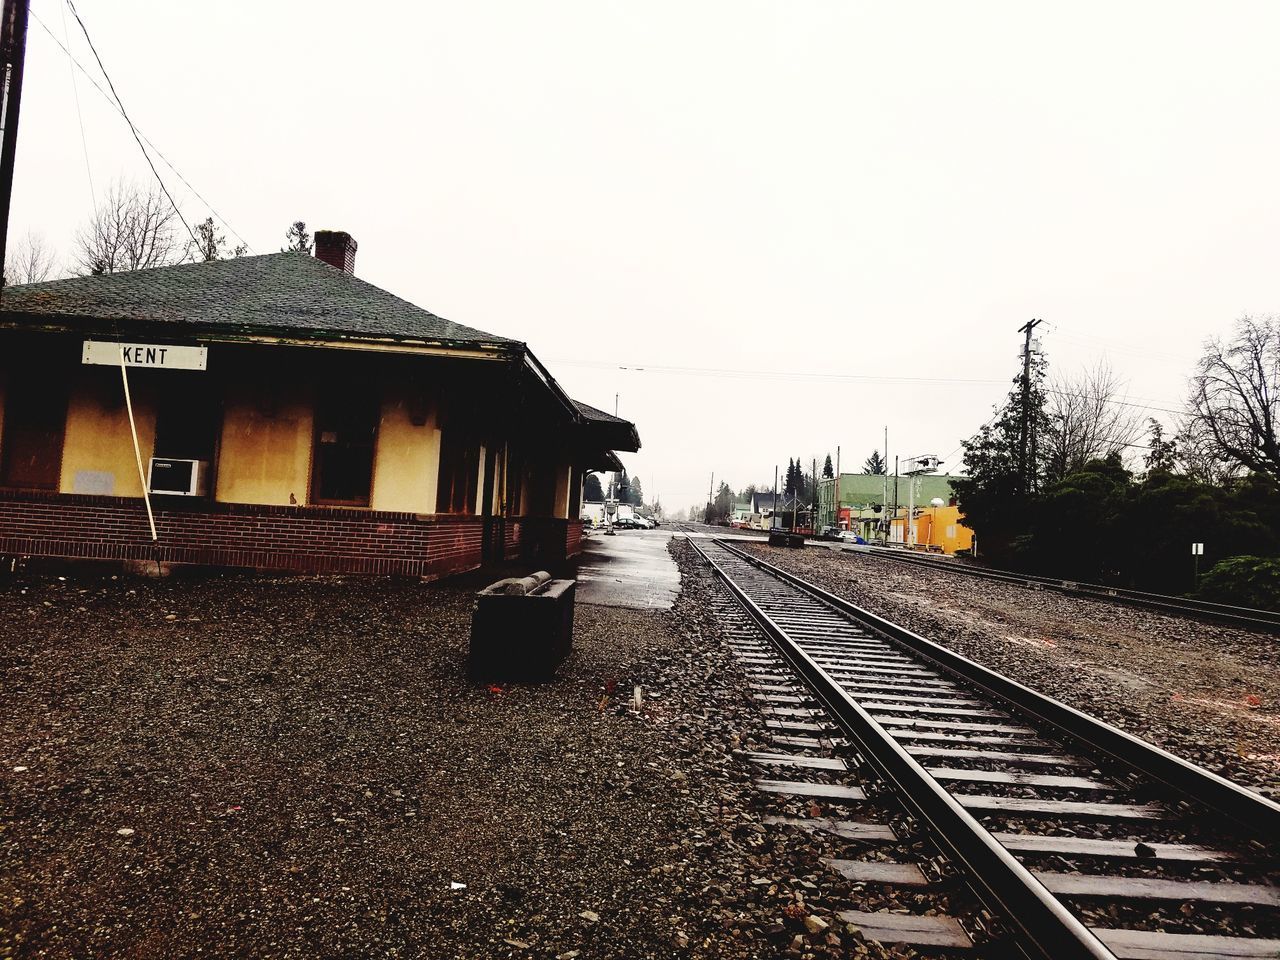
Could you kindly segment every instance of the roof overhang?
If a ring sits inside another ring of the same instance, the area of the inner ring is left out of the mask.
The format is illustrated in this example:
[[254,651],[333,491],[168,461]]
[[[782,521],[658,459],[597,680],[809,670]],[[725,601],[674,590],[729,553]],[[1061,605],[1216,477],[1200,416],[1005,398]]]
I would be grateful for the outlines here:
[[131,319],[107,322],[101,319],[3,312],[0,316],[0,329],[41,333],[55,333],[100,337],[111,340],[142,336],[167,341],[202,343],[250,344],[363,351],[487,360],[510,360],[522,345],[499,341],[462,341],[383,337],[359,337],[350,334],[319,330],[304,335],[295,330],[262,328],[222,327],[212,324],[177,324],[165,321]]

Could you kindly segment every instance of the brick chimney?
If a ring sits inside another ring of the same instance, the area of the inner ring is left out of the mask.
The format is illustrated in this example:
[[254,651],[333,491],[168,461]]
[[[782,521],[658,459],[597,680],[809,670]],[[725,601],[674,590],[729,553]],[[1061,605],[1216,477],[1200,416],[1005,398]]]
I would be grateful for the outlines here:
[[315,244],[315,256],[328,264],[349,274],[354,274],[354,262],[358,244],[349,234],[343,231],[317,230],[314,236]]

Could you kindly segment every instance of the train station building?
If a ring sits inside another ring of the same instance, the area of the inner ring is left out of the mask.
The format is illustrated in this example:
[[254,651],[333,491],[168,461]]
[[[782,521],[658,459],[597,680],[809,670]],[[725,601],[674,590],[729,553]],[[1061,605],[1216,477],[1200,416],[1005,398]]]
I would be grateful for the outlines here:
[[640,448],[635,425],[571,399],[523,342],[499,337],[443,319],[354,276],[356,242],[344,232],[318,231],[315,256],[290,252],[8,287],[0,300],[0,555],[210,565],[283,571],[373,573],[433,577],[519,556],[550,562],[579,552],[581,483],[585,470],[621,469],[616,453]]

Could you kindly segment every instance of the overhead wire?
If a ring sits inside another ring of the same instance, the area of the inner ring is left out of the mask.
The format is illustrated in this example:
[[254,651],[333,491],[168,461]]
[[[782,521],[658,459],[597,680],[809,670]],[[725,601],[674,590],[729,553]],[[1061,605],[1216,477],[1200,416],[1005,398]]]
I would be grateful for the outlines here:
[[[61,44],[68,57],[68,70],[75,102],[87,178],[90,191],[93,210],[97,209],[96,189],[94,183],[80,99],[78,95],[78,85],[76,79],[75,68],[79,65],[71,54],[69,47],[69,32],[66,19],[66,5],[60,5],[63,32],[65,44]],[[28,12],[39,21],[38,16],[32,11]],[[40,22],[41,27],[52,34],[44,24]]]
[[[1011,383],[1008,379],[980,378],[912,377],[801,371],[763,370],[663,365],[626,365],[608,361],[598,361],[558,358],[547,361],[560,365],[643,373],[655,373],[682,376],[702,376],[732,379],[791,382],[898,384],[905,385],[976,385],[988,386]],[[1064,396],[1079,396],[1112,404],[1175,414],[1182,412],[1162,405],[1171,401],[1149,401],[1144,398],[1120,399],[1106,397],[1102,398],[1044,386],[1043,392]]]
[[[125,111],[122,104],[101,86],[86,67],[73,55],[67,45],[61,42],[33,9],[31,15],[45,32],[64,52],[75,66],[97,90],[127,122],[136,139],[140,138],[140,146],[144,143],[154,152],[183,184],[204,206],[208,208],[211,214],[251,252],[253,248],[225,217],[220,214],[213,206],[190,182],[165,154],[134,124]],[[97,57],[97,53],[90,40],[89,44],[101,68],[101,60]],[[103,76],[110,85],[110,79],[103,69]],[[150,157],[144,147],[143,152],[151,165]],[[70,0],[66,1],[75,14],[74,6]],[[84,30],[84,23],[80,21],[81,28]],[[89,35],[84,31],[87,40]]]

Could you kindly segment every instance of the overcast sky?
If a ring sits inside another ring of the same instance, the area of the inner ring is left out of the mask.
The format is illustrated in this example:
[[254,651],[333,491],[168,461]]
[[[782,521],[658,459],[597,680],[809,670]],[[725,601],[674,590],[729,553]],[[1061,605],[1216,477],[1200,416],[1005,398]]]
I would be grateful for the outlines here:
[[[78,7],[131,117],[205,201],[158,164],[191,222],[215,210],[256,253],[278,251],[290,221],[349,232],[358,240],[357,274],[447,318],[528,342],[573,396],[636,421],[644,449],[623,459],[669,510],[705,501],[710,473],[736,487],[772,478],[775,463],[842,450],[845,469],[856,469],[889,427],[891,454],[937,453],[959,466],[958,444],[986,420],[1018,370],[1019,326],[1038,316],[1052,370],[1067,373],[1106,357],[1125,379],[1132,402],[1178,408],[1200,343],[1244,313],[1278,313],[1280,250],[1280,3],[985,3],[735,2],[193,3],[78,0]],[[151,175],[122,119],[51,39],[40,21],[102,82],[76,23],[55,0],[33,0],[10,237],[34,230],[68,259],[76,229],[113,179]]]

